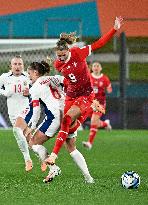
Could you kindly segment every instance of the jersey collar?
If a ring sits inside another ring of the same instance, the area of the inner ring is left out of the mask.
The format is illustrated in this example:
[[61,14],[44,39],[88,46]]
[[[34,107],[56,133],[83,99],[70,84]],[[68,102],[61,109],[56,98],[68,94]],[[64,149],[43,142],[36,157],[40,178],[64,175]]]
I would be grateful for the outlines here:
[[92,76],[97,79],[99,79],[103,76],[102,72],[99,76],[95,76],[92,72]]
[[71,52],[69,51],[68,57],[66,61],[64,62],[66,63],[70,60],[71,56]]

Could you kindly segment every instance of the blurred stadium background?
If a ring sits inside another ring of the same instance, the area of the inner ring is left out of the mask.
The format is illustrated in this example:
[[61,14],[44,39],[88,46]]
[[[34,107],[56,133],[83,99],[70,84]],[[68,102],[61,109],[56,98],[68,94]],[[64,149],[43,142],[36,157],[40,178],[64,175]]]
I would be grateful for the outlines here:
[[[11,58],[17,54],[21,55],[25,63],[26,68],[30,62],[45,59],[47,55],[54,55],[52,50],[61,32],[67,32],[76,31],[82,44],[88,44],[92,42],[109,30],[113,25],[115,17],[120,15],[124,17],[125,23],[122,29],[106,46],[90,56],[87,63],[92,63],[95,59],[102,64],[103,70],[111,79],[113,87],[113,93],[107,97],[107,113],[105,117],[110,119],[113,128],[132,129],[146,129],[148,126],[148,23],[147,0],[136,0],[132,1],[126,0],[122,1],[110,0],[108,1],[100,0],[47,0],[42,1],[36,0],[22,1],[20,0],[0,0],[0,74],[9,70],[9,63]],[[8,118],[5,98],[0,95],[0,126],[5,124],[2,119],[6,121],[6,126],[11,126]],[[89,120],[83,125],[87,128],[89,125]]]

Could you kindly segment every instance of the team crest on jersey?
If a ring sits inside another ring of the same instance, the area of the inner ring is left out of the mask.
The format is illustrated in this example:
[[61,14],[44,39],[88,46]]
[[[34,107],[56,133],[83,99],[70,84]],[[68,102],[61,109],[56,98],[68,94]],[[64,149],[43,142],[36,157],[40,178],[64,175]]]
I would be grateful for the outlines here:
[[75,61],[73,64],[76,68],[77,64]]

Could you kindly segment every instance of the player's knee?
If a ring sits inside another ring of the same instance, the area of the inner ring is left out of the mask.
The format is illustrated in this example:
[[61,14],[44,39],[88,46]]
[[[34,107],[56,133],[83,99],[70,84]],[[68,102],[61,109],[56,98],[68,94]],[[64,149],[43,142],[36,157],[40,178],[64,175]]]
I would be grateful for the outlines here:
[[72,119],[71,116],[70,116],[66,114],[63,118],[63,119],[62,123],[65,124],[70,125],[72,123]]
[[75,146],[76,138],[67,138],[66,140],[66,144],[67,148],[70,153],[74,150],[76,149],[76,144]]

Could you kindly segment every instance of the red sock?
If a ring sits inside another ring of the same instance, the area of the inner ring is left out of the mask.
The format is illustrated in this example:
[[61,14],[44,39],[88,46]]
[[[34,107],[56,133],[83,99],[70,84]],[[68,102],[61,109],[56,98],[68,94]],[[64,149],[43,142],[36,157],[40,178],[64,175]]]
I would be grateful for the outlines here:
[[93,144],[97,131],[97,125],[91,125],[89,137],[88,141],[92,144]]
[[100,127],[103,128],[107,127],[107,123],[104,121],[100,121]]
[[61,128],[58,134],[56,139],[54,148],[53,149],[53,153],[58,154],[58,153],[60,150],[62,146],[66,139],[69,132],[69,128],[72,122],[72,120],[70,116],[69,115],[65,115],[63,119],[61,124]]

